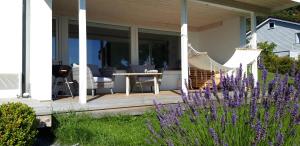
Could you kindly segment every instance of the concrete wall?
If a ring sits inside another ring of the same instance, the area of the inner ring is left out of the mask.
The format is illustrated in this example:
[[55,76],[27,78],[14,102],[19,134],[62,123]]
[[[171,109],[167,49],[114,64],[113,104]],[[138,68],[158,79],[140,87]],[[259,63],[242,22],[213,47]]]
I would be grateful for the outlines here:
[[189,35],[189,41],[195,49],[196,49],[203,52],[208,52],[208,55],[214,59],[215,60],[222,64],[226,62],[233,54],[235,50],[235,48],[240,47],[245,41],[241,41],[241,31],[241,18],[237,16],[237,17],[232,18],[224,20],[222,26],[221,26],[203,31],[199,32],[190,32]]
[[[15,97],[21,94],[21,83],[22,61],[22,9],[23,3],[22,5],[22,0],[2,0],[0,3],[0,16],[1,20],[0,29],[0,51],[1,49],[0,58],[0,80],[1,78],[0,87],[0,98],[8,98]],[[11,82],[9,81],[13,81],[14,87],[7,90],[8,86],[5,84]],[[8,80],[3,83],[3,79],[8,79],[6,74],[12,74],[15,76]]]

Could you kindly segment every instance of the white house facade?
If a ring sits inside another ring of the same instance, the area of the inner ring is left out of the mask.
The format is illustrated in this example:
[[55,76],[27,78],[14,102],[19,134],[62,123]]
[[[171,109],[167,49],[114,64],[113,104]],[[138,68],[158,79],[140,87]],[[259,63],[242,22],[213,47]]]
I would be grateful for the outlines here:
[[[157,66],[167,68],[162,79],[161,90],[169,90],[182,88],[188,80],[188,43],[199,51],[205,51],[215,60],[224,64],[232,55],[237,47],[246,46],[246,18],[251,17],[251,48],[256,48],[256,15],[263,15],[297,5],[295,1],[284,0],[200,0],[70,0],[2,0],[0,4],[0,16],[3,20],[0,25],[0,51],[0,98],[13,98],[25,95],[37,100],[52,100],[52,65],[57,63],[66,65],[79,64],[79,103],[86,103],[87,90],[86,68],[87,64],[95,64],[100,68],[104,66],[116,67],[118,73],[125,72],[127,64],[143,64],[148,61]],[[115,80],[114,92],[125,92],[125,77],[117,76]],[[255,61],[252,65],[254,75],[257,81],[257,64]],[[104,89],[98,92],[108,92]]]

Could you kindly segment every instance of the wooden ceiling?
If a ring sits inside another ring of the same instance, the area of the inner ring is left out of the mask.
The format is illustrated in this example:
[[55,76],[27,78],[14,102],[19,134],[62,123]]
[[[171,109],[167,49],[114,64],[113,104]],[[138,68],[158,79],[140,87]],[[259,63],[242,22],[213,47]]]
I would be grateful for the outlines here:
[[[87,19],[90,20],[105,23],[117,24],[142,26],[160,28],[174,30],[179,30],[180,26],[180,0],[87,0]],[[193,1],[189,1],[188,4],[189,24],[190,28],[194,30],[198,30],[219,24],[224,20],[231,17],[235,17],[241,15],[246,15],[237,12],[206,5]],[[66,16],[77,17],[78,10],[77,0],[53,0],[53,12],[54,16]]]

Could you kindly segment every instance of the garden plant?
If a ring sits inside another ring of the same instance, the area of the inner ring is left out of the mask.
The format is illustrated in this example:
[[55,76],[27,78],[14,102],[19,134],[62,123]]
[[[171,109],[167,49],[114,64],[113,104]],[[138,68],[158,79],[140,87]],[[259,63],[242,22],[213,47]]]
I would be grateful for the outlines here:
[[26,146],[34,144],[35,140],[36,140],[37,130],[36,128],[37,126],[36,116],[34,110],[30,107],[25,104],[19,103],[6,103],[8,104],[4,104],[0,105],[0,145],[3,146]]
[[[288,74],[284,75],[276,74],[273,80],[268,83],[266,79],[268,72],[264,66],[260,65],[262,72],[262,80],[261,84],[254,81],[253,75],[244,75],[241,66],[235,75],[231,75],[221,74],[221,82],[218,88],[213,79],[212,88],[208,87],[202,90],[181,95],[183,102],[176,105],[163,105],[155,102],[156,108],[157,120],[148,120],[147,125],[151,135],[146,141],[152,145],[199,145],[236,146],[259,145],[263,146],[300,145],[300,131],[299,127],[300,121],[299,105],[300,85],[300,73],[295,73],[292,68],[292,78]],[[287,83],[292,79],[293,83]]]

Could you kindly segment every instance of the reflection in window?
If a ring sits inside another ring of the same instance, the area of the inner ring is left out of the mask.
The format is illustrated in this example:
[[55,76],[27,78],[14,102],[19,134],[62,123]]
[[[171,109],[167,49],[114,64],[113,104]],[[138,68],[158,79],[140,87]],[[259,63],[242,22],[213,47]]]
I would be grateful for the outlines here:
[[[96,65],[100,68],[107,66],[111,67],[115,67],[119,69],[124,69],[128,67],[129,61],[129,52],[130,54],[129,47],[129,28],[125,27],[113,26],[109,25],[97,24],[88,24],[87,29],[87,63]],[[79,63],[79,55],[78,24],[69,24],[69,63]]]
[[177,33],[167,32],[158,31],[142,29],[139,29],[139,64],[141,65],[148,64],[155,65],[156,68],[175,69],[179,69],[180,67],[180,49],[179,45],[180,45],[179,41],[180,39],[178,34]]
[[300,33],[296,33],[296,39],[295,37],[296,43],[296,44],[300,44]]

